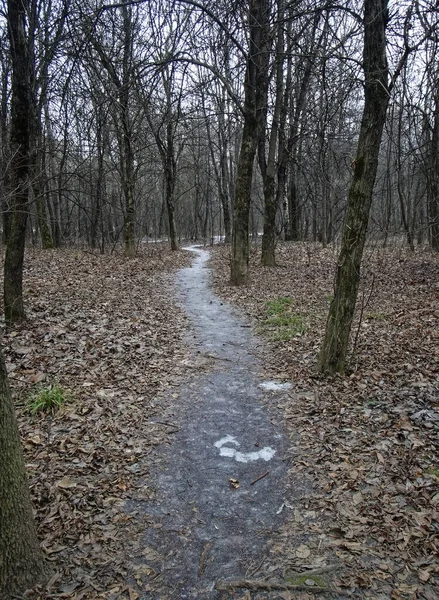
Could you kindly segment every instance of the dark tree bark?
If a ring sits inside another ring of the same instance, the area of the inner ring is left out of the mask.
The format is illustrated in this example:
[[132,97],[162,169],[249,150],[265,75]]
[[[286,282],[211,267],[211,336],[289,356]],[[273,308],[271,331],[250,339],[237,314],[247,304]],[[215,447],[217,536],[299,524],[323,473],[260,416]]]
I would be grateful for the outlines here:
[[275,266],[276,226],[276,217],[278,206],[278,197],[276,193],[276,176],[277,172],[276,155],[280,126],[280,121],[283,107],[284,97],[284,5],[283,0],[279,0],[276,48],[276,64],[275,103],[268,145],[268,156],[266,156],[266,139],[265,128],[261,128],[261,137],[259,143],[259,164],[263,180],[264,204],[264,225],[263,229],[261,263],[265,266]]
[[427,175],[427,205],[429,225],[429,231],[430,243],[433,250],[439,251],[439,78],[435,86],[433,103],[434,107],[433,118],[433,124],[429,146],[428,166]]
[[268,83],[269,60],[271,39],[269,27],[270,5],[270,0],[249,0],[249,31],[250,38],[245,79],[244,120],[241,147],[238,160],[233,215],[231,271],[231,283],[235,285],[247,284],[249,275],[249,216],[253,175],[253,166],[261,129],[264,125],[265,105]]
[[388,17],[387,0],[364,0],[364,42],[363,65],[365,76],[365,101],[355,162],[353,178],[349,191],[347,211],[343,230],[341,250],[338,261],[336,276],[334,296],[329,310],[324,341],[319,356],[319,370],[332,373],[344,372],[349,339],[359,286],[361,263],[366,236],[378,161],[379,152],[389,99],[388,78],[388,70],[386,54],[386,28]]
[[19,322],[25,319],[22,284],[26,229],[28,217],[30,141],[31,96],[30,81],[30,56],[26,31],[26,17],[29,6],[25,0],[8,0],[8,31],[10,44],[12,72],[11,119],[10,143],[11,147],[10,182],[10,217],[8,224],[7,244],[4,267],[4,297],[5,319],[7,324]]
[[22,593],[45,578],[46,570],[41,549],[37,539],[19,434],[14,412],[13,404],[7,380],[7,375],[3,355],[0,350],[0,510],[0,597],[4,600],[21,597]]
[[1,207],[3,220],[3,241],[6,246],[7,242],[7,236],[9,228],[9,202],[8,195],[9,185],[8,181],[9,175],[9,156],[10,148],[8,118],[8,96],[10,72],[10,60],[9,53],[5,52],[1,52],[0,61],[1,59],[2,72],[0,110],[0,143],[1,161],[0,166],[3,179]]

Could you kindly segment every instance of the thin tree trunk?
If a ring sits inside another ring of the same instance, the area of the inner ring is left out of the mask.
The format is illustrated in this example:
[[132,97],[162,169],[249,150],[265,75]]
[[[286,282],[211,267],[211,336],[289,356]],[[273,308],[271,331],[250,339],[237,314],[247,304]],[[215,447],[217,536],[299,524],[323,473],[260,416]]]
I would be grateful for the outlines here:
[[261,127],[261,139],[259,145],[259,163],[263,180],[264,202],[264,221],[262,243],[261,263],[265,266],[275,266],[276,226],[276,218],[278,206],[278,196],[275,189],[277,168],[276,161],[276,151],[280,126],[280,122],[284,100],[284,35],[283,31],[284,7],[283,0],[279,0],[276,52],[276,94],[274,111],[269,140],[268,151],[268,157],[265,156],[265,132]]
[[428,204],[427,202],[429,220],[430,240],[432,250],[439,251],[439,79],[436,83],[436,87],[434,99],[434,107],[433,128],[431,140],[429,161],[430,165],[428,180]]
[[342,244],[337,267],[334,296],[329,311],[324,341],[319,356],[319,370],[332,373],[344,372],[349,339],[359,286],[361,263],[366,236],[373,191],[377,169],[379,152],[389,99],[386,51],[387,0],[365,0],[364,17],[364,43],[365,101],[355,162],[353,179],[349,191],[347,212],[343,229]]
[[168,217],[170,242],[172,251],[178,250],[178,243],[175,219],[175,189],[177,174],[177,162],[175,158],[174,141],[174,127],[172,123],[172,109],[170,93],[170,81],[167,97],[168,104],[167,107],[168,112],[166,129],[167,131],[167,140],[165,150],[163,157],[166,182],[165,181],[166,202]]

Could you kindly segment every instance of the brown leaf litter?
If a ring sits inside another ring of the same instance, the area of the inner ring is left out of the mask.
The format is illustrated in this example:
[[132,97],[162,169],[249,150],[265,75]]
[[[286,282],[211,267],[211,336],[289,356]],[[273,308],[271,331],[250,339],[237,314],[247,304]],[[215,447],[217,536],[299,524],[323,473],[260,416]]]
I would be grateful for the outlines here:
[[[284,416],[291,434],[292,478],[301,474],[313,480],[314,490],[297,506],[283,505],[288,520],[271,551],[272,573],[281,571],[285,589],[278,590],[278,598],[314,598],[312,591],[300,593],[292,573],[315,572],[336,561],[343,566],[335,582],[347,595],[374,600],[431,599],[439,597],[439,508],[438,413],[439,257],[425,250],[411,254],[401,249],[369,248],[364,269],[349,372],[345,377],[322,378],[314,369],[328,310],[337,255],[335,250],[314,244],[279,244],[277,268],[261,268],[257,249],[251,254],[252,281],[248,288],[229,287],[229,248],[213,249],[214,284],[217,292],[250,315],[257,331],[263,331],[267,301],[288,296],[292,307],[305,321],[305,329],[282,341],[268,342],[262,356],[265,377],[293,383],[293,388],[280,401],[273,391],[272,402]],[[25,325],[5,330],[3,342],[21,430],[39,531],[53,574],[50,585],[29,595],[33,600],[64,598],[75,600],[139,599],[139,586],[155,577],[144,564],[132,564],[148,522],[136,522],[122,507],[129,498],[154,498],[155,490],[148,485],[149,461],[154,449],[170,442],[179,425],[172,419],[179,383],[201,366],[184,343],[187,321],[173,300],[172,272],[191,262],[191,256],[154,245],[142,250],[135,259],[71,250],[48,252],[29,250],[26,257],[25,291],[29,320]],[[26,404],[31,392],[56,382],[69,391],[70,401],[54,415],[30,415]],[[244,590],[231,596],[250,598],[250,590]]]
[[[169,444],[173,431],[170,392],[188,372],[188,351],[183,342],[187,320],[173,300],[173,271],[190,263],[191,257],[185,252],[172,253],[163,246],[151,246],[141,251],[134,259],[66,249],[46,252],[31,250],[27,251],[24,284],[28,321],[23,326],[6,329],[3,338],[5,356],[16,406],[40,537],[53,574],[48,587],[35,592],[28,597],[43,599],[68,598],[75,600],[128,598],[132,600],[139,597],[135,581],[128,578],[130,547],[141,539],[145,523],[135,523],[122,507],[126,500],[138,494],[147,499],[155,494],[148,484],[148,456],[156,445]],[[53,415],[38,414],[30,416],[27,400],[34,391],[56,382],[68,391],[69,398],[64,407]]]

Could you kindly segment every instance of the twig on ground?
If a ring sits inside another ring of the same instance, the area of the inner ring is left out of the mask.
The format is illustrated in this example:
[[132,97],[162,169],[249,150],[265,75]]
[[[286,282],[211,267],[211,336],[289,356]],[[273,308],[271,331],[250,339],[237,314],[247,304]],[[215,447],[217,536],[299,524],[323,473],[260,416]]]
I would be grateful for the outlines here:
[[158,424],[163,425],[169,427],[175,428],[176,432],[177,431],[180,429],[176,424],[168,422],[160,421],[154,421],[150,424]]
[[267,471],[253,481],[252,481],[250,485],[253,485],[259,481],[264,478],[268,475],[270,471],[269,470]]

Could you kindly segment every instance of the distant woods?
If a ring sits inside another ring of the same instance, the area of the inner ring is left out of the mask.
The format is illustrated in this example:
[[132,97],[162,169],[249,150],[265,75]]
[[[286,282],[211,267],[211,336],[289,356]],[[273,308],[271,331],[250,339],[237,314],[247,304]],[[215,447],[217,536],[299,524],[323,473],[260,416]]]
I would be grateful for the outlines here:
[[[234,219],[245,218],[246,224],[234,234],[243,237],[264,233],[264,261],[273,265],[275,239],[319,241],[324,244],[339,240],[353,171],[364,100],[363,45],[363,2],[297,2],[254,0],[245,3],[176,1],[95,3],[90,0],[27,0],[24,31],[29,75],[14,83],[12,68],[14,49],[10,46],[6,20],[2,20],[0,38],[0,143],[3,237],[6,242],[13,221],[19,229],[27,226],[28,242],[48,248],[79,243],[104,251],[121,242],[129,255],[142,240],[167,238],[176,249],[180,239],[210,239],[220,235],[231,241]],[[401,2],[389,12],[387,27],[389,74],[395,76],[380,151],[368,233],[385,244],[396,236],[411,246],[426,243],[439,250],[439,78],[439,44],[435,1]],[[18,145],[11,110],[11,97],[22,94],[19,106],[29,127],[29,150]],[[16,165],[22,151],[29,154],[27,177],[18,183]]]

